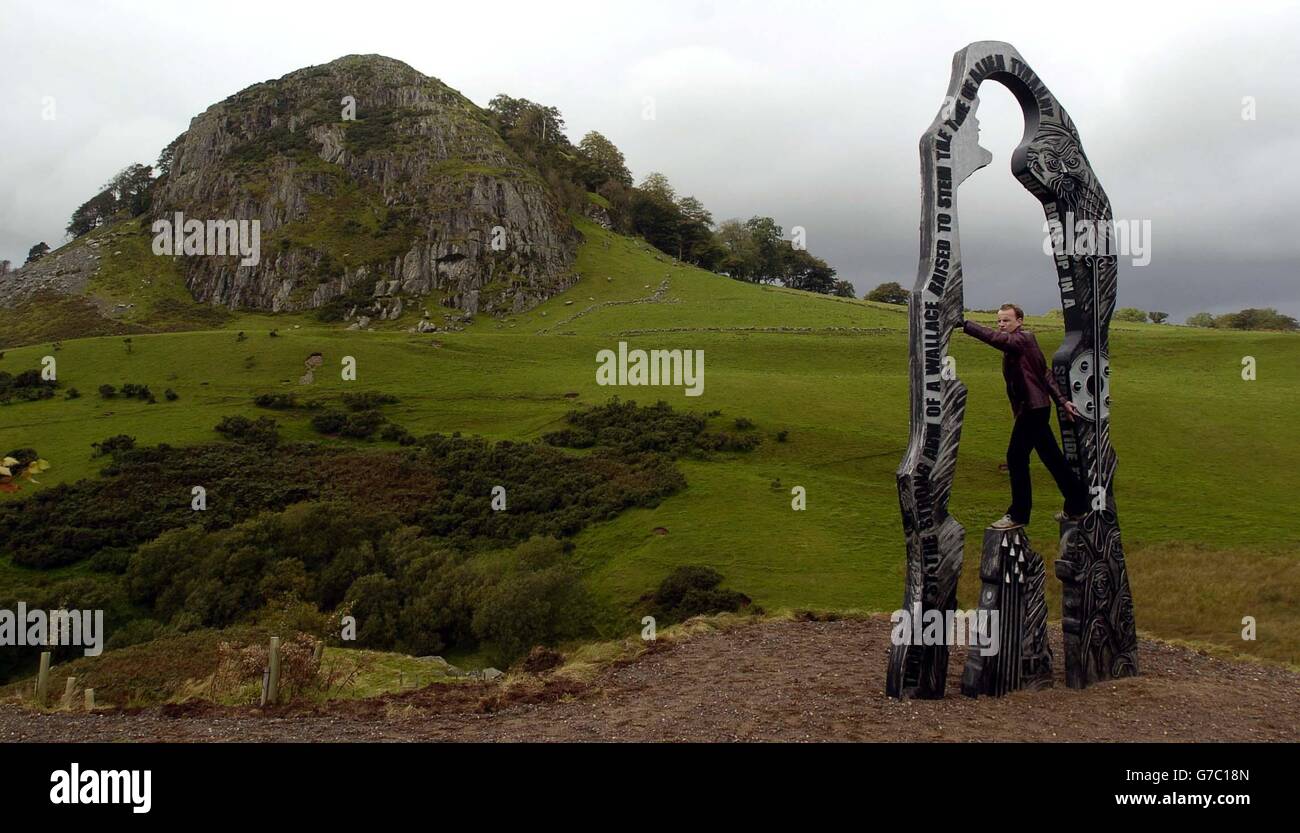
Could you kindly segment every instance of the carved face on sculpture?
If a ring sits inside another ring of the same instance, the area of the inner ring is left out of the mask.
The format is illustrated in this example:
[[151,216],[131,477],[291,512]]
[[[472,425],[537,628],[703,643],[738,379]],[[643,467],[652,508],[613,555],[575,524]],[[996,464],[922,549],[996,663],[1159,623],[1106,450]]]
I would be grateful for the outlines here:
[[1027,160],[1030,172],[1041,182],[1069,209],[1077,208],[1085,203],[1088,195],[1096,191],[1096,183],[1087,160],[1077,138],[1067,130],[1054,125],[1044,125],[1041,134],[1027,149]]

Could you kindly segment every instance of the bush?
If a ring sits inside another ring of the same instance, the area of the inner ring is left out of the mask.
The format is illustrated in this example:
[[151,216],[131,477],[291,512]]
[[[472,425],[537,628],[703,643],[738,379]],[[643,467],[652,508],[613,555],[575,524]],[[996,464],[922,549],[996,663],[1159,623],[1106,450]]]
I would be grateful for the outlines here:
[[105,647],[110,650],[114,650],[151,641],[159,637],[163,632],[164,628],[160,623],[152,619],[144,618],[132,620],[115,629],[107,641]]
[[108,399],[116,397],[116,390],[114,386],[106,384],[102,384],[98,389],[99,395],[103,398]]
[[312,428],[321,434],[336,435],[340,433],[347,422],[347,414],[336,410],[328,410],[314,416],[311,421]]
[[563,655],[554,650],[539,645],[534,647],[522,661],[520,665],[525,672],[538,673],[549,670],[563,664]]
[[406,428],[395,423],[386,423],[379,435],[382,440],[393,442],[397,442],[401,445],[406,446],[414,444],[417,440]]
[[1261,309],[1249,308],[1238,312],[1225,314],[1214,319],[1214,326],[1218,328],[1249,330],[1270,330],[1295,331],[1300,325],[1295,318],[1281,314],[1274,308]]
[[15,399],[22,401],[32,401],[51,398],[57,383],[51,380],[42,380],[40,370],[28,370],[20,373],[15,376],[0,370],[0,404],[7,404]]
[[[287,702],[308,691],[320,686],[320,663],[315,657],[318,640],[308,634],[297,633],[281,642],[280,650],[278,702]],[[223,642],[218,647],[219,665],[213,681],[213,689],[229,693],[245,687],[256,687],[262,680],[263,670],[269,666],[269,645],[261,642],[244,646]]]
[[15,474],[19,471],[28,467],[33,462],[39,459],[39,454],[34,448],[27,447],[12,450],[3,456],[16,459],[18,462],[10,468]]
[[88,568],[94,572],[116,574],[125,573],[130,562],[131,550],[124,548],[110,548],[102,549],[90,558],[87,563]]
[[70,388],[65,394],[65,399],[70,400],[80,398],[81,394],[79,392],[76,388]]
[[288,410],[296,407],[296,394],[292,393],[267,393],[256,396],[253,401],[259,407],[277,410]]
[[135,398],[144,401],[149,401],[154,399],[153,395],[148,386],[134,383],[125,383],[122,387],[120,393],[129,398]]
[[362,411],[350,414],[334,410],[329,410],[314,416],[311,423],[314,429],[322,434],[340,436],[358,439],[365,439],[372,436],[386,420],[377,410]]
[[352,613],[358,624],[356,644],[361,647],[381,649],[391,648],[398,640],[401,594],[397,581],[381,573],[375,573],[359,577],[349,588],[345,601],[351,605]]
[[342,395],[342,402],[347,410],[355,412],[373,410],[388,404],[394,404],[398,402],[398,398],[392,395],[375,392],[359,392],[357,393],[346,393]]
[[1116,320],[1139,323],[1147,321],[1147,315],[1145,311],[1135,308],[1121,308],[1115,311],[1114,316]]
[[697,445],[702,449],[709,451],[725,451],[748,452],[759,446],[762,440],[761,436],[753,433],[739,434],[732,434],[725,432],[717,433],[703,433],[697,439]]
[[94,458],[134,449],[136,441],[134,437],[123,434],[119,434],[96,443],[92,443],[92,448],[95,449]]
[[165,397],[168,401],[175,401],[180,397],[173,389],[167,388],[164,393]]
[[1215,321],[1214,316],[1207,312],[1198,312],[1188,317],[1185,323],[1189,326],[1210,328],[1215,326]]
[[[699,455],[703,452],[722,450],[748,451],[762,442],[757,435],[732,436],[724,434],[711,434],[706,431],[707,419],[720,413],[714,411],[707,418],[696,414],[675,412],[667,403],[661,401],[652,406],[638,407],[635,401],[622,402],[616,398],[605,404],[586,410],[571,411],[564,418],[570,427],[543,435],[542,441],[550,445],[571,448],[610,447],[621,454],[645,452],[660,452],[674,456]],[[736,420],[737,427],[746,430],[754,428],[754,422],[742,417]]]
[[652,596],[654,615],[659,622],[669,624],[683,621],[693,616],[725,612],[734,612],[750,604],[750,599],[739,592],[718,588],[724,577],[712,568],[701,566],[681,566],[664,578]]
[[255,421],[242,416],[227,416],[213,429],[228,439],[257,444],[273,445],[278,442],[278,427],[276,421],[268,417],[260,417]]
[[532,646],[553,644],[560,640],[578,636],[590,627],[591,600],[582,584],[576,568],[564,562],[565,549],[557,540],[533,539],[519,546],[512,555],[513,567],[486,591],[474,612],[473,629],[478,638],[491,642],[501,663],[507,665],[527,653]]

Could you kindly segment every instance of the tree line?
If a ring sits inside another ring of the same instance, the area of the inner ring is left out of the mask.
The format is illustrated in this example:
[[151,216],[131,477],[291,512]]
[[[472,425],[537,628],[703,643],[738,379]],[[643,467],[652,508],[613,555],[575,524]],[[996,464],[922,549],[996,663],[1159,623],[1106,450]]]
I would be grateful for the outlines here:
[[[1248,330],[1273,330],[1294,331],[1300,328],[1296,318],[1279,313],[1275,308],[1248,308],[1240,311],[1214,316],[1207,312],[1196,313],[1186,318],[1186,325],[1197,327]],[[888,282],[879,285],[864,296],[866,300],[889,304],[906,305],[911,294],[897,282]],[[1162,311],[1146,311],[1132,307],[1118,308],[1113,315],[1115,320],[1138,323],[1149,322],[1160,324],[1168,320],[1169,314]],[[1046,315],[1057,317],[1061,315],[1060,309],[1052,309]]]
[[[154,175],[154,167],[137,163],[126,167],[101,187],[100,191],[74,211],[65,230],[69,239],[75,239],[106,224],[124,211],[132,218],[145,213],[150,206],[152,189],[158,179]],[[33,245],[29,250],[25,265],[38,261],[52,250],[46,242],[42,241]],[[173,141],[163,152],[159,161],[161,171],[165,175],[172,153],[177,142]],[[11,270],[10,261],[0,261],[0,277]]]
[[801,240],[786,240],[781,226],[772,218],[756,216],[742,222],[738,218],[717,224],[709,210],[695,196],[679,195],[663,173],[651,172],[636,186],[621,151],[606,136],[590,130],[575,147],[566,136],[564,119],[557,108],[502,94],[491,99],[488,109],[501,136],[523,160],[539,170],[566,210],[589,213],[593,193],[617,232],[641,236],[657,249],[682,261],[739,280],[756,283],[773,283],[817,293],[854,297],[853,284],[837,278],[835,269],[801,245]]

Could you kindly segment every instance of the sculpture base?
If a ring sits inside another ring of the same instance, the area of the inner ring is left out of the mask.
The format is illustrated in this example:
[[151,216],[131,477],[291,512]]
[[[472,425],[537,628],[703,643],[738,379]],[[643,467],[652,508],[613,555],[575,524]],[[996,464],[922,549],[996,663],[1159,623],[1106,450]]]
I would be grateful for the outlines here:
[[1111,513],[1091,512],[1078,522],[1066,521],[1061,524],[1060,556],[1055,565],[1055,574],[1063,582],[1062,615],[1066,684],[1072,688],[1084,688],[1096,682],[1138,674],[1137,643],[1132,602],[1118,528]]
[[[886,692],[888,696],[903,699],[942,699],[945,694],[950,648],[947,643],[926,645],[920,644],[895,644],[891,646]],[[956,592],[954,587],[940,605],[925,606],[917,611],[922,617],[932,611],[938,612],[941,622],[951,618],[956,608]]]
[[1000,696],[1019,689],[1040,689],[1052,686],[1051,653],[1046,629],[1045,569],[1042,559],[1030,547],[1028,538],[1023,529],[1002,530],[989,528],[985,530],[980,568],[981,585],[978,616],[988,654],[977,644],[970,645],[961,686],[962,693],[973,698],[981,695]]

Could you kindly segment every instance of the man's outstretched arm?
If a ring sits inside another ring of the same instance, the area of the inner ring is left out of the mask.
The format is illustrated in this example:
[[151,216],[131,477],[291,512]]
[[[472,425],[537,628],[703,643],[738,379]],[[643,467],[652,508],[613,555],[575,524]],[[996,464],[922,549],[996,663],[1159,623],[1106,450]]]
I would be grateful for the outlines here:
[[1047,389],[1056,403],[1058,409],[1065,412],[1067,421],[1072,421],[1081,413],[1071,400],[1064,396],[1057,383],[1052,369],[1047,367],[1044,374]]
[[962,328],[963,332],[1003,351],[1014,354],[1020,353],[1024,349],[1025,339],[1021,332],[1011,333],[1000,332],[963,318]]

